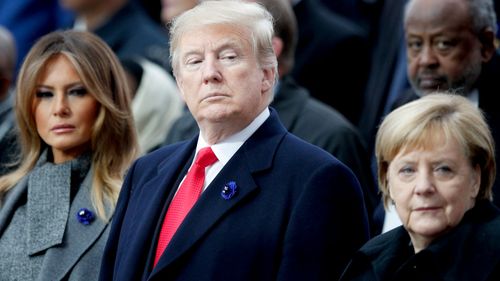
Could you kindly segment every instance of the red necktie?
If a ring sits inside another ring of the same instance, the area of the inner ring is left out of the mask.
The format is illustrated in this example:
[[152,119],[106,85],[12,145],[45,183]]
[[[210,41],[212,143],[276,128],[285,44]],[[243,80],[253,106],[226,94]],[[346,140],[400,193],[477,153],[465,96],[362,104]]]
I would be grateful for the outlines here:
[[180,186],[168,209],[163,222],[157,246],[154,264],[155,267],[157,263],[168,244],[178,228],[200,195],[202,190],[205,178],[205,168],[213,164],[218,160],[210,147],[207,147],[200,150],[193,165],[188,172],[185,179]]

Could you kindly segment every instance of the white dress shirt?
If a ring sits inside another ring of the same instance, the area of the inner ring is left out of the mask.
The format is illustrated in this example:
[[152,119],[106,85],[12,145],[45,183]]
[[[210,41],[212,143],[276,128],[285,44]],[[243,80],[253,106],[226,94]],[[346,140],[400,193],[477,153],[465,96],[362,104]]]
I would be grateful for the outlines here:
[[[244,143],[264,123],[270,115],[270,110],[266,107],[247,127],[233,135],[211,146],[212,149],[218,160],[212,165],[206,168],[205,180],[203,188],[203,192],[234,155]],[[199,151],[203,148],[210,146],[203,138],[202,134],[199,134],[196,150],[195,159]],[[194,159],[190,167],[194,164]]]

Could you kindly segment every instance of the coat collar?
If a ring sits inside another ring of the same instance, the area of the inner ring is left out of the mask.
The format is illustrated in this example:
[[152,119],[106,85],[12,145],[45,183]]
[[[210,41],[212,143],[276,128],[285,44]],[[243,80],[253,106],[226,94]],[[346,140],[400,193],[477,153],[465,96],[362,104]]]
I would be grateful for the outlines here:
[[[79,260],[82,256],[95,242],[103,233],[108,223],[96,217],[97,218],[88,225],[85,225],[79,222],[76,217],[77,212],[82,208],[86,208],[95,214],[98,214],[91,202],[91,192],[93,173],[89,172],[72,202],[69,212],[65,235],[61,245],[57,247],[53,247],[47,250],[46,256],[41,270],[44,276],[43,280],[62,280]],[[105,210],[107,214],[111,213],[112,205],[105,201]],[[96,270],[100,270],[97,265]]]
[[[475,207],[467,212],[459,225],[452,231],[436,240],[427,248],[417,254],[437,271],[435,273],[448,280],[485,280],[494,270],[500,261],[498,255],[500,248],[495,232],[500,228],[500,211],[486,200],[479,200]],[[395,270],[408,260],[415,257],[410,244],[410,237],[404,228],[401,226],[371,240],[356,253],[352,263],[368,263],[370,269],[379,280],[388,280]]]
[[71,193],[81,190],[83,181],[89,172],[91,161],[91,155],[86,153],[73,160],[58,164],[54,164],[47,161],[48,153],[46,149],[38,161],[37,166],[28,176],[27,208],[28,230],[28,254],[33,255],[62,243],[68,223],[69,214],[71,203]]
[[[279,120],[276,111],[271,110],[271,115],[264,123],[245,143],[231,159],[208,187],[186,217],[169,244],[157,265],[150,274],[150,279],[159,272],[168,268],[173,262],[184,254],[208,233],[212,227],[244,199],[251,195],[259,188],[255,180],[255,173],[270,168],[272,165],[275,153],[279,144],[287,132]],[[222,188],[230,181],[235,181],[238,187],[238,193],[232,198],[228,200],[223,199],[221,195]],[[188,145],[190,152],[184,151],[181,155],[190,154],[195,145]],[[176,159],[167,161],[180,161]]]
[[27,226],[28,234],[28,254],[32,255],[45,250],[62,243],[68,218],[70,205],[71,165],[69,161],[67,163],[56,165],[49,163],[35,169],[28,175],[27,210],[27,216],[28,222]]
[[[84,179],[79,190],[74,198],[70,207],[64,236],[61,242],[47,249],[42,267],[40,273],[39,279],[44,280],[62,280],[80,259],[85,252],[89,249],[102,234],[108,224],[97,217],[90,225],[84,225],[78,222],[76,215],[79,209],[85,207],[95,214],[97,213],[92,204],[90,192],[92,185],[93,174],[91,170]],[[6,195],[3,206],[0,209],[0,234],[1,236],[21,201],[27,196],[28,177],[26,176],[15,186]],[[107,201],[104,206],[107,214],[111,213],[112,207]]]

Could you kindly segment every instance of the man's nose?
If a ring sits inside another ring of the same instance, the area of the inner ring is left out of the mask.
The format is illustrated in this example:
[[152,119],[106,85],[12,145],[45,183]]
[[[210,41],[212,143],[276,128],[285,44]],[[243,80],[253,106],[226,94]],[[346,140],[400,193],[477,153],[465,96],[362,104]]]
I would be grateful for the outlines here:
[[203,81],[206,85],[210,82],[218,82],[222,81],[222,76],[220,70],[220,66],[218,63],[217,59],[213,58],[207,58],[204,63],[203,68]]
[[427,67],[432,66],[434,66],[438,64],[438,60],[436,55],[434,51],[431,46],[424,46],[422,50],[419,55],[419,65]]

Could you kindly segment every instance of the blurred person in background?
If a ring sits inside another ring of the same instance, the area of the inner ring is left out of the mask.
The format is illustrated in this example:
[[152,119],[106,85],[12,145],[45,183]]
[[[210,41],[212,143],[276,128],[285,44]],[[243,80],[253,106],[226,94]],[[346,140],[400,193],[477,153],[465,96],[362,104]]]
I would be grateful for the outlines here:
[[188,10],[194,7],[198,4],[204,0],[161,0],[161,17],[162,21],[166,24],[169,24],[175,17]]
[[364,30],[347,19],[330,11],[315,0],[290,0],[297,20],[298,32],[298,40],[295,53],[295,63],[291,74],[299,84],[309,90],[310,95],[334,108],[347,118],[352,124],[357,124],[360,117],[363,103],[362,96],[366,83],[369,67],[369,52],[368,37]]
[[160,147],[163,143],[167,134],[175,121],[181,114],[185,103],[180,99],[180,94],[174,79],[157,65],[147,60],[137,59],[125,59],[121,60],[123,66],[126,72],[132,95],[132,109],[135,126],[137,130],[139,147],[141,155]]
[[68,25],[73,19],[74,15],[70,12],[62,8],[58,0],[18,0],[14,1],[6,0],[0,0],[0,25],[5,27],[12,33],[17,45],[17,54],[16,69],[14,79],[17,75],[17,72],[26,54],[38,38],[48,33]]
[[18,144],[16,137],[15,122],[15,116],[13,108],[14,100],[14,88],[13,83],[15,71],[15,66],[17,55],[15,39],[10,31],[0,25],[0,176],[3,175],[15,167],[14,162],[19,153]]
[[168,71],[170,71],[170,65],[168,61],[168,34],[166,29],[161,27],[157,24],[145,13],[140,5],[131,0],[59,0],[63,7],[75,13],[76,18],[73,27],[78,30],[85,30],[90,31],[96,34],[107,43],[120,59],[134,57],[138,57],[147,59],[158,64]]

